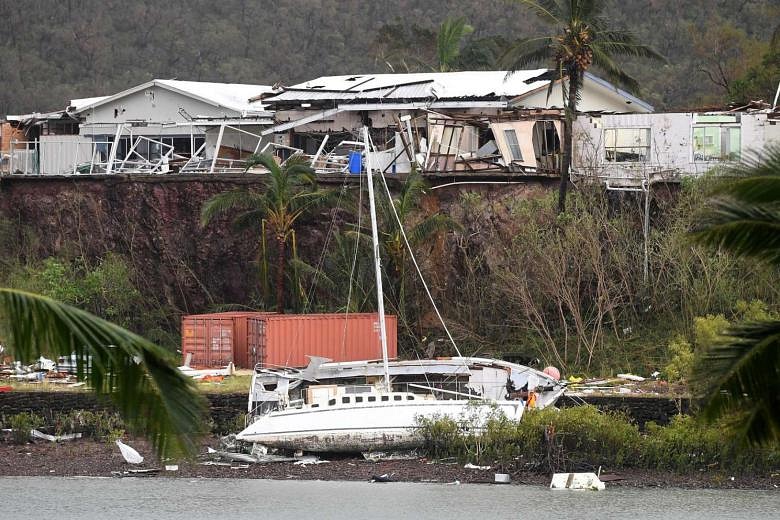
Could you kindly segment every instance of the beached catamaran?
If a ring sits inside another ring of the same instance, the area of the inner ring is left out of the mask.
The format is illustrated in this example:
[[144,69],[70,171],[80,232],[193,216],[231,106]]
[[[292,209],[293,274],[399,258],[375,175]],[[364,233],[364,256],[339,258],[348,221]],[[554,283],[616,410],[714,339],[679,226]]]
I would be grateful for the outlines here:
[[448,417],[460,422],[467,428],[481,428],[489,418],[502,416],[519,422],[530,400],[537,409],[554,404],[564,391],[564,386],[546,373],[518,364],[487,358],[457,357],[409,361],[390,361],[388,357],[372,167],[368,129],[363,127],[363,144],[365,153],[378,305],[379,338],[382,360],[335,363],[328,363],[326,359],[313,357],[308,367],[302,370],[279,367],[256,367],[249,394],[249,412],[246,428],[238,434],[238,439],[271,447],[318,452],[342,452],[388,450],[413,448],[422,444],[421,423],[426,419]]

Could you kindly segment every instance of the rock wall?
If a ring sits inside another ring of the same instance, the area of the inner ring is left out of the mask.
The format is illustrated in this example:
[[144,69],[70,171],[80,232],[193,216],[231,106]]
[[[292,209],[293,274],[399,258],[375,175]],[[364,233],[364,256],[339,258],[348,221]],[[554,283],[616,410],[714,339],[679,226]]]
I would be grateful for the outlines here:
[[[586,396],[582,398],[565,397],[558,402],[559,407],[569,407],[584,403],[593,405],[602,410],[622,411],[642,428],[648,421],[653,421],[660,425],[668,424],[675,415],[690,413],[691,404],[688,398],[674,399],[663,397]],[[0,394],[0,415],[8,416],[23,412],[33,412],[44,417],[50,417],[55,414],[72,410],[87,410],[94,411],[111,409],[111,403],[99,399],[91,393],[81,392],[10,392]],[[246,413],[247,397],[243,392],[233,394],[207,394],[211,420],[218,425],[228,424],[242,414]]]
[[[0,416],[9,416],[25,412],[32,412],[45,418],[49,419],[56,415],[74,410],[98,411],[114,409],[112,403],[91,393],[85,392],[26,392],[17,392],[0,393]],[[247,394],[207,394],[210,418],[215,424],[222,425],[228,424],[235,420],[239,415],[246,413],[247,405]]]

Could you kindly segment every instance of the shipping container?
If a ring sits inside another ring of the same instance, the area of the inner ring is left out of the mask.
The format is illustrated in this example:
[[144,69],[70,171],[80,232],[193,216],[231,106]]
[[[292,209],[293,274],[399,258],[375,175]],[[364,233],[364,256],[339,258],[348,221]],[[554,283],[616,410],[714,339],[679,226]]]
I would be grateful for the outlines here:
[[[349,361],[381,359],[381,347],[377,314],[320,314],[288,315],[254,312],[229,312],[221,313],[183,316],[182,321],[182,354],[185,361],[188,354],[192,354],[191,365],[195,367],[207,367],[224,366],[231,362],[238,368],[251,368],[257,363],[272,366],[305,367],[308,363],[308,356],[321,356],[337,361]],[[397,357],[397,318],[388,314],[386,318],[389,358]]]

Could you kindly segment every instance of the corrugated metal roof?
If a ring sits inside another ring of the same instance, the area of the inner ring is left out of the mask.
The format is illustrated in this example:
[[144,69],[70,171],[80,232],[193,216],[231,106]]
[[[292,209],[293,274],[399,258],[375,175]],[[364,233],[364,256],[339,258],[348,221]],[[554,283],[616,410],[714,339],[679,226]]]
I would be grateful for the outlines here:
[[219,105],[241,112],[256,111],[261,107],[256,104],[250,103],[249,99],[262,94],[273,92],[273,87],[264,85],[199,82],[174,80],[153,80],[158,84],[171,87],[211,101]]
[[547,69],[518,71],[507,77],[507,71],[471,71],[436,73],[384,74],[341,76],[326,76],[288,87],[280,94],[264,100],[270,103],[285,101],[295,101],[383,99],[441,99],[486,98],[515,97],[546,86],[549,81],[538,81],[527,83],[525,82],[544,73]]
[[126,96],[142,90],[157,86],[182,93],[207,102],[243,113],[257,113],[263,111],[264,105],[250,102],[250,98],[274,91],[273,87],[265,85],[259,85],[224,83],[218,83],[155,79],[110,96],[80,100],[74,100],[70,103],[82,101],[72,112],[77,113]]

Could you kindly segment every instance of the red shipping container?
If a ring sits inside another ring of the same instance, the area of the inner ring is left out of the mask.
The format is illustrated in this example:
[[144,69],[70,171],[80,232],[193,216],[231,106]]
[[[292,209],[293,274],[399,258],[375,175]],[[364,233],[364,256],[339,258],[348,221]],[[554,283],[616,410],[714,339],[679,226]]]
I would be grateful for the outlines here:
[[[355,314],[322,314],[288,315],[254,312],[229,312],[212,314],[183,316],[182,321],[182,353],[185,361],[188,353],[192,353],[191,365],[203,367],[225,366],[232,361],[237,368],[251,368],[258,363],[271,366],[305,367],[308,363],[308,356],[321,356],[337,361],[352,361],[382,358],[377,313]],[[388,315],[386,319],[388,343],[388,357],[397,357],[397,317]]]

